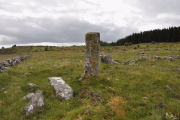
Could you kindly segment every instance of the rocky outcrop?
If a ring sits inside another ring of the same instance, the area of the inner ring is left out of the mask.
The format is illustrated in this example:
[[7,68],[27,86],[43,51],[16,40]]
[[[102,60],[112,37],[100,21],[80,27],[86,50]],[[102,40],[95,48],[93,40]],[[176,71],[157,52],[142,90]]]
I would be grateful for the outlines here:
[[29,103],[23,108],[25,113],[27,114],[25,115],[29,115],[29,114],[34,112],[38,109],[42,107],[44,104],[45,106],[45,101],[42,93],[39,89],[34,95]]
[[32,50],[30,55],[22,56],[14,57],[10,59],[6,59],[5,61],[0,62],[0,73],[4,72],[9,68],[7,67],[14,66],[16,64],[20,63],[31,56],[33,51],[33,47],[32,46]]
[[71,99],[73,96],[73,91],[71,87],[67,84],[65,82],[61,77],[49,77],[48,80],[50,81],[51,85],[52,86],[53,86],[56,92],[56,96],[57,98],[61,98],[61,99],[66,101],[67,100]]

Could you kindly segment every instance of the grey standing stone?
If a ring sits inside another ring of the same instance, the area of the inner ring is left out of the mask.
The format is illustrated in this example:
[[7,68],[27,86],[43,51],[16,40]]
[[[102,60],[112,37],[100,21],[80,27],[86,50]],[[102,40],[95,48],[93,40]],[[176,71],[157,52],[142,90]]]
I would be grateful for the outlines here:
[[34,95],[30,102],[23,108],[25,113],[27,114],[25,115],[29,115],[31,113],[35,112],[36,110],[44,105],[45,105],[45,101],[42,93],[39,89]]
[[87,78],[93,76],[98,76],[99,72],[99,59],[100,43],[100,33],[96,32],[90,32],[86,34],[85,37],[86,48],[85,57],[84,75],[86,75],[83,77]]
[[57,98],[61,98],[61,99],[66,101],[67,100],[71,99],[73,96],[73,91],[71,87],[66,83],[65,82],[61,77],[49,77],[48,80],[50,81],[51,85],[52,86],[53,86],[56,91],[56,96]]

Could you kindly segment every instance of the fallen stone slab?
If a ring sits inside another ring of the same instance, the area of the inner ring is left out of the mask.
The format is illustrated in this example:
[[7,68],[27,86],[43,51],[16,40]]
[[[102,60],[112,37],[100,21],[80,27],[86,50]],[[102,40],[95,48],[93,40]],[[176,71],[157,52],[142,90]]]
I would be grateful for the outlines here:
[[48,80],[50,81],[51,85],[52,86],[53,86],[56,91],[56,96],[57,98],[61,98],[61,99],[66,101],[67,100],[71,99],[73,96],[73,91],[71,87],[60,77],[49,77]]
[[42,93],[39,89],[34,95],[30,102],[23,108],[25,113],[27,114],[25,115],[29,115],[30,113],[34,113],[37,109],[43,107],[41,106],[45,105],[45,101]]

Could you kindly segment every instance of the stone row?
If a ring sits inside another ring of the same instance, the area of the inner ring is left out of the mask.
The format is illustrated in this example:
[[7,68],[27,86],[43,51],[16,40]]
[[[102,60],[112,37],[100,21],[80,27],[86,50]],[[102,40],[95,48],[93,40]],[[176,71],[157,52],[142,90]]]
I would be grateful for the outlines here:
[[[31,56],[32,55],[32,51],[30,55],[22,56],[15,57],[8,59],[7,59],[4,61],[0,62],[0,73],[4,72],[10,67],[15,65],[16,64],[20,63]],[[32,49],[33,51],[33,48]]]

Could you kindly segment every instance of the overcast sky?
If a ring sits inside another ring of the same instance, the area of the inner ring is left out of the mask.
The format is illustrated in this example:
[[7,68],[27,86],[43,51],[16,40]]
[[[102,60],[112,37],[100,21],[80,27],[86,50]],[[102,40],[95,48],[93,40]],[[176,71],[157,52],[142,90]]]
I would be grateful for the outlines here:
[[167,28],[171,26],[180,26],[180,0],[0,0],[0,47],[8,47],[14,44],[19,45],[53,45],[57,46],[76,45],[81,45],[85,43],[85,34],[88,32],[100,32],[100,40],[107,41],[107,42],[116,41],[121,38],[123,38],[133,33],[148,30],[160,28]]

